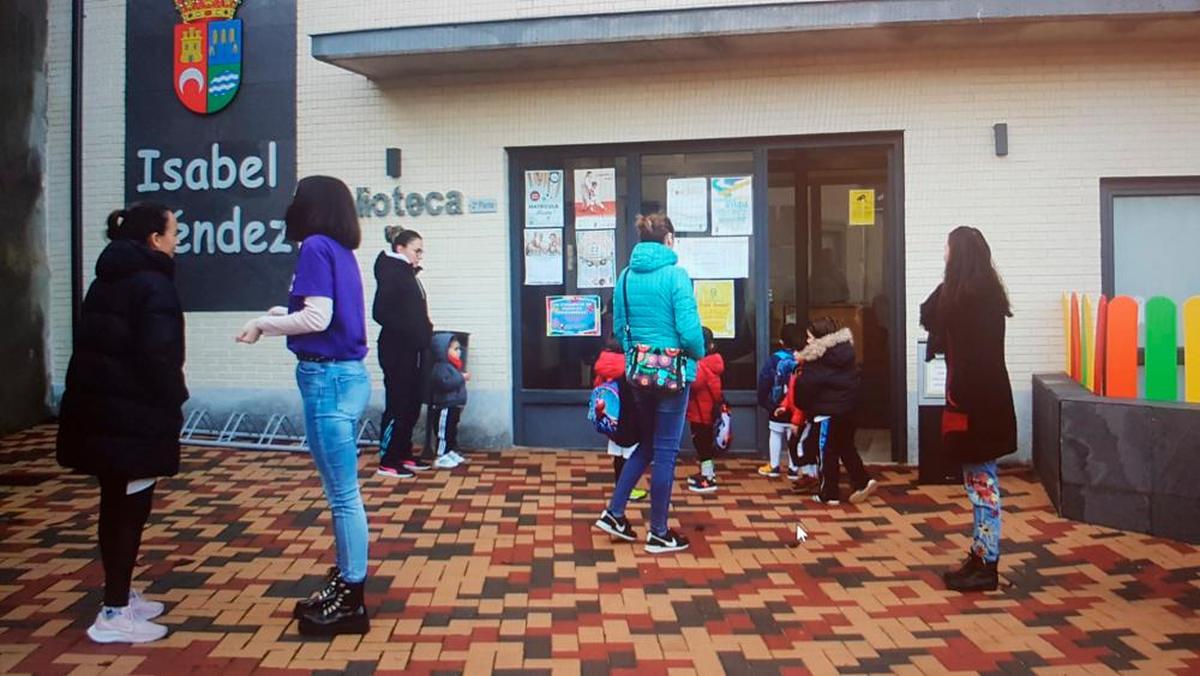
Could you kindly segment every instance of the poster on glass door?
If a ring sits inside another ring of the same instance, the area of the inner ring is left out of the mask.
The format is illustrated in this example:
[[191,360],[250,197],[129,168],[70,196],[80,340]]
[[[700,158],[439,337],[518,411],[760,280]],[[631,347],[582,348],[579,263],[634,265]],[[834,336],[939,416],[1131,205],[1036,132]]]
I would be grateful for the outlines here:
[[667,214],[677,232],[706,232],[708,228],[708,179],[704,177],[668,179],[666,188],[667,194]]
[[562,228],[564,219],[563,170],[530,170],[525,172],[525,228]]
[[740,177],[715,177],[711,179],[712,232],[713,236],[749,236],[753,233],[752,176],[742,176]]
[[577,288],[609,288],[613,286],[615,273],[615,230],[597,230],[595,231],[576,231],[577,268]]
[[574,210],[576,230],[616,229],[616,217],[615,168],[599,168],[595,169],[578,169],[574,171]]
[[524,237],[525,286],[546,285],[559,285],[563,283],[562,244],[562,229],[525,229]]

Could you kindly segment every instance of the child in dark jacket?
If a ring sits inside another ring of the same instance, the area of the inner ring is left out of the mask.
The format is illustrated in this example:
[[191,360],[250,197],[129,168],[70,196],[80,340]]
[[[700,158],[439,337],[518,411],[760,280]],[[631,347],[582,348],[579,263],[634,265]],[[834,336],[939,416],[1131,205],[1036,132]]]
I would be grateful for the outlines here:
[[467,461],[458,451],[457,430],[462,410],[467,402],[467,384],[471,375],[464,370],[465,365],[462,343],[451,334],[434,335],[431,345],[433,364],[430,375],[430,386],[431,402],[439,411],[437,423],[437,458],[434,466],[444,469],[452,469]]
[[839,464],[844,464],[849,473],[852,492],[849,499],[854,504],[868,500],[878,483],[869,477],[855,446],[855,429],[854,414],[857,407],[861,378],[857,365],[852,335],[848,328],[839,328],[837,322],[828,316],[811,321],[807,333],[808,345],[797,354],[801,367],[793,393],[795,405],[805,412],[812,424],[811,432],[816,445],[820,468],[819,492],[813,501],[828,504],[839,504]]
[[[626,461],[638,447],[638,433],[636,425],[636,416],[632,415],[634,408],[632,393],[625,379],[625,356],[617,339],[611,335],[606,342],[593,367],[594,374],[593,387],[597,387],[606,382],[614,381],[618,383],[621,414],[618,425],[618,431],[608,439],[607,452],[613,458],[614,480],[619,479]],[[630,500],[644,500],[647,496],[647,490],[635,487],[631,492]]]
[[[757,470],[760,475],[774,478],[780,476],[783,450],[789,447],[790,439],[797,433],[799,421],[796,411],[787,406],[784,397],[788,396],[786,385],[790,380],[796,365],[795,352],[799,347],[800,341],[799,327],[793,323],[787,323],[781,329],[780,344],[759,373],[757,387],[757,398],[759,406],[769,412],[769,462]],[[800,466],[789,454],[789,478],[795,480],[800,477]]]
[[686,415],[700,465],[700,473],[688,478],[688,489],[694,492],[703,493],[715,492],[718,487],[715,471],[715,450],[713,433],[714,411],[723,399],[722,377],[725,367],[723,357],[717,352],[712,331],[707,327],[702,327],[705,345],[706,356],[698,362],[696,378],[691,387]]

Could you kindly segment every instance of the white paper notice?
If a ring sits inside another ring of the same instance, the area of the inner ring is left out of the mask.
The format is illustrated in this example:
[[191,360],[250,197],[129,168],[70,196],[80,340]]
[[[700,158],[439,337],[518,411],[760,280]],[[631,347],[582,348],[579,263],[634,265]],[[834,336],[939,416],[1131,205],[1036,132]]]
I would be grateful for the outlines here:
[[712,234],[716,236],[745,236],[753,234],[752,183],[752,176],[711,178]]
[[524,235],[525,285],[557,285],[563,283],[562,246],[562,229],[525,229]]
[[678,265],[686,269],[692,279],[736,279],[749,277],[749,237],[682,237],[675,240],[675,251],[679,258]]
[[562,228],[564,219],[563,184],[563,170],[533,170],[525,172],[525,227],[530,228]]
[[708,180],[704,177],[667,179],[667,214],[677,232],[706,232],[708,228]]
[[594,231],[576,231],[577,267],[577,287],[582,288],[605,288],[613,286],[615,271],[615,230],[596,230]]

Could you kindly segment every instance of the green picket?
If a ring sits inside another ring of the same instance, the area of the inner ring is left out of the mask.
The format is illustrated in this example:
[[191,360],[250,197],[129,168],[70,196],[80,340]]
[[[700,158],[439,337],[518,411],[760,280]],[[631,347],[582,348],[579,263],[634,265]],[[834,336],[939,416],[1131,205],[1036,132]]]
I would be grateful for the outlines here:
[[1145,352],[1145,369],[1146,399],[1158,401],[1176,401],[1178,397],[1178,365],[1177,320],[1175,303],[1168,298],[1159,296],[1150,299],[1145,305],[1145,325],[1146,329]]

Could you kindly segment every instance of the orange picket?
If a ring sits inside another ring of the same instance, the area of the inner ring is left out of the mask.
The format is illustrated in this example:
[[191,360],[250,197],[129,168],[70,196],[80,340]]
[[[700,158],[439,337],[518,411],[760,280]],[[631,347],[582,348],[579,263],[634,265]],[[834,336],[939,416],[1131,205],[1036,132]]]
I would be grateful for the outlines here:
[[1138,304],[1133,298],[1126,296],[1115,297],[1108,305],[1107,312],[1106,360],[1105,394],[1110,397],[1127,398],[1136,398],[1138,394]]

